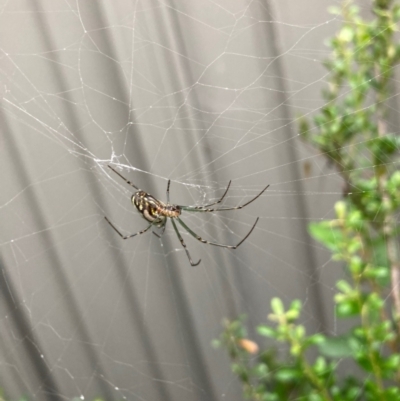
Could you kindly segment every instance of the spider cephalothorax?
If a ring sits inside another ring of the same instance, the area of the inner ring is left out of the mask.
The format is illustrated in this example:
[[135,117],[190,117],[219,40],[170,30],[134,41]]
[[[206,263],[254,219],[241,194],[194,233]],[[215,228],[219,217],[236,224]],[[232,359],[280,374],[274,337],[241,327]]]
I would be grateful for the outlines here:
[[199,264],[201,259],[195,263],[193,262],[182,237],[175,222],[175,220],[192,236],[199,241],[203,243],[230,249],[236,249],[247,239],[254,229],[257,223],[259,218],[257,218],[251,229],[243,239],[236,245],[225,245],[205,240],[198,235],[181,220],[180,216],[182,211],[193,212],[207,212],[237,210],[241,209],[260,197],[269,186],[268,185],[257,195],[245,204],[235,207],[227,207],[209,208],[212,206],[221,203],[228,191],[231,183],[230,181],[222,197],[216,202],[202,206],[183,206],[170,204],[169,198],[170,180],[168,181],[167,190],[167,203],[160,201],[144,191],[141,190],[112,167],[107,166],[130,185],[138,191],[131,196],[131,201],[142,215],[150,224],[146,229],[130,235],[125,236],[105,217],[106,220],[111,226],[124,240],[146,232],[152,227],[163,228],[163,234],[169,217],[174,229],[186,253],[191,265],[195,266]]

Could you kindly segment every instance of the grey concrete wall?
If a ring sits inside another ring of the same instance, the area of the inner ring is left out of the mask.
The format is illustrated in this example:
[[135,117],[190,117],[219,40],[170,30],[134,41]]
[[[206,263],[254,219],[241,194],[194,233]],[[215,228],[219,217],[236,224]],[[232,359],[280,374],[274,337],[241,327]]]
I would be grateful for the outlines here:
[[[210,342],[220,334],[222,318],[246,313],[252,326],[266,320],[271,297],[278,296],[288,303],[295,297],[305,301],[304,319],[309,330],[335,332],[340,328],[326,317],[332,315],[333,278],[340,273],[338,266],[328,264],[330,255],[311,242],[306,232],[308,221],[331,216],[333,201],[340,196],[340,180],[316,153],[298,139],[297,121],[300,114],[310,115],[322,105],[320,92],[327,74],[319,62],[328,55],[324,40],[334,33],[338,23],[326,10],[334,2],[326,0],[269,1],[105,1],[20,0],[0,4],[0,94],[0,165],[3,179],[0,200],[1,287],[0,316],[0,384],[12,398],[28,393],[40,400],[61,400],[99,395],[108,400],[241,400],[241,390],[230,371],[226,354],[212,349]],[[257,216],[261,218],[250,238],[235,251],[200,244],[188,235],[183,235],[193,259],[203,259],[199,266],[191,267],[170,223],[161,240],[149,233],[123,242],[104,220],[105,215],[127,235],[147,227],[130,203],[132,189],[108,169],[107,164],[120,165],[123,176],[164,201],[167,179],[171,179],[171,202],[199,205],[217,200],[231,178],[233,184],[224,204],[234,206],[255,196],[268,182],[271,186],[263,196],[243,210],[209,214],[184,214],[185,221],[203,238],[234,245],[250,228]]]

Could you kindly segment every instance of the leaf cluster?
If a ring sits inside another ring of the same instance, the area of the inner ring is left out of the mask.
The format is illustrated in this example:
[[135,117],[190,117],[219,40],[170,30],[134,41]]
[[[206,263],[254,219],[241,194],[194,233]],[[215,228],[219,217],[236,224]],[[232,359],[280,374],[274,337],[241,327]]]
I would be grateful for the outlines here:
[[[300,131],[303,139],[312,145],[336,170],[343,180],[343,199],[334,204],[335,219],[309,224],[309,233],[332,253],[332,259],[345,266],[345,276],[336,283],[335,314],[340,319],[350,318],[353,325],[344,335],[330,336],[319,333],[309,335],[300,321],[301,301],[293,301],[286,310],[280,299],[272,299],[271,306],[270,323],[257,327],[258,334],[269,339],[266,348],[258,351],[258,345],[247,337],[243,319],[227,322],[218,344],[227,349],[232,361],[232,369],[242,382],[245,396],[249,399],[260,401],[292,400],[329,401],[363,400],[400,401],[400,259],[398,251],[399,231],[398,219],[400,207],[400,178],[399,163],[400,137],[388,129],[390,118],[389,100],[392,96],[395,67],[400,63],[400,46],[396,40],[400,15],[400,5],[391,0],[370,0],[372,14],[367,18],[361,17],[359,9],[347,1],[342,9],[335,8],[331,11],[342,17],[344,23],[329,44],[333,52],[325,64],[329,71],[328,88],[323,93],[326,102],[312,122],[305,118],[301,118]],[[352,368],[352,374],[344,376],[339,373],[344,365]]]

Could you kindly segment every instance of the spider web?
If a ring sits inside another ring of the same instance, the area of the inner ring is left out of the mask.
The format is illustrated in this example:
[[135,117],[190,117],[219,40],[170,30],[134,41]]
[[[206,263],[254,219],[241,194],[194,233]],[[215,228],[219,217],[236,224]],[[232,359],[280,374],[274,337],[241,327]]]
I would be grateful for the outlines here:
[[[66,400],[99,397],[108,400],[241,400],[240,388],[231,374],[224,352],[214,352],[209,343],[220,334],[222,318],[247,313],[250,326],[265,321],[271,297],[278,296],[287,302],[298,297],[305,303],[305,319],[310,331],[338,332],[337,322],[330,321],[334,280],[341,270],[330,262],[330,255],[307,238],[307,222],[332,217],[332,206],[341,194],[341,180],[317,153],[298,139],[298,115],[311,116],[323,103],[320,96],[327,75],[320,62],[329,54],[324,42],[341,23],[327,12],[328,6],[338,2],[316,0],[286,1],[112,1],[83,2],[67,0],[4,1],[0,4],[1,116],[1,165],[4,176],[0,198],[2,279],[0,385],[13,400],[25,394],[34,399]],[[270,183],[267,193],[242,210],[216,213],[183,213],[182,218],[202,239],[236,245],[260,216],[259,224],[248,239],[235,252],[202,244],[181,230],[193,260],[203,259],[199,266],[192,268],[170,223],[161,239],[148,233],[124,242],[105,221],[105,215],[126,235],[147,227],[129,200],[134,190],[108,168],[108,163],[143,190],[164,201],[167,182],[171,178],[171,203],[197,206],[217,201],[231,179],[233,183],[222,204],[234,207],[249,200]]]

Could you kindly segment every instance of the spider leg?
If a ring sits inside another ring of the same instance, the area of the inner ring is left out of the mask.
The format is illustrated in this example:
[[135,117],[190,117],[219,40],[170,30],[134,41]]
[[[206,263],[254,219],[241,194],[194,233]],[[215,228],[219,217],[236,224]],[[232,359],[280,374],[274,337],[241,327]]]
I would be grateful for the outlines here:
[[133,234],[126,236],[125,236],[111,223],[107,217],[105,217],[105,219],[115,231],[119,234],[121,238],[125,240],[126,239],[134,237],[134,236],[142,234],[146,232],[151,228],[152,224],[151,224],[145,229]]
[[167,202],[169,205],[170,201],[169,193],[170,189],[170,182],[172,181],[168,180],[166,195],[167,197]]
[[167,220],[166,218],[164,225],[162,226],[162,230],[161,234],[157,234],[156,232],[152,231],[153,234],[159,238],[161,238],[163,235],[165,231]]
[[229,245],[225,245],[208,241],[203,239],[192,230],[179,218],[178,219],[179,223],[181,224],[186,231],[199,241],[205,244],[207,244],[230,249],[235,249],[239,247],[250,235],[254,229],[259,219],[258,217],[250,230],[247,234],[238,244],[233,246]]
[[179,206],[184,210],[197,210],[210,207],[211,206],[221,203],[222,201],[225,197],[229,189],[231,184],[231,180],[230,180],[226,189],[224,193],[221,198],[217,201],[213,203],[201,206]]
[[181,209],[184,210],[191,212],[210,212],[221,211],[238,210],[243,208],[251,203],[261,196],[267,189],[269,186],[268,184],[261,192],[252,199],[244,204],[236,207],[227,207],[208,209],[210,208],[205,208],[206,206],[193,207],[187,206],[181,206]]
[[221,203],[223,199],[224,199],[229,189],[231,184],[231,180],[230,180],[226,189],[224,193],[221,198],[217,201],[213,203],[198,207],[194,207],[197,208],[207,208],[214,205]]
[[124,177],[117,171],[112,167],[109,164],[108,166],[109,168],[119,176],[128,184],[138,190],[141,190],[136,186],[132,183],[132,182],[128,180]]
[[186,253],[190,263],[192,266],[196,266],[200,264],[201,260],[201,258],[197,263],[193,263],[189,251],[188,251],[185,243],[178,229],[174,220],[175,219],[171,219],[172,224],[177,235]]

